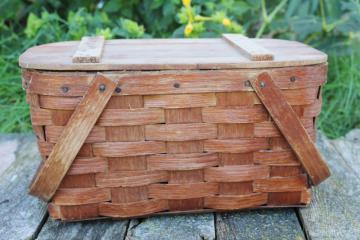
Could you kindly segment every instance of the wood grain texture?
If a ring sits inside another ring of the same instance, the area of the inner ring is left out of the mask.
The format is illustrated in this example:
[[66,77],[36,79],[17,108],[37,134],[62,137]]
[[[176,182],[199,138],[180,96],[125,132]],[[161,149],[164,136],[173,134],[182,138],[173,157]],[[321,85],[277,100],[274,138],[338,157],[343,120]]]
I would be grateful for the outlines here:
[[169,141],[188,141],[195,140],[212,139],[217,137],[217,127],[215,124],[203,123],[189,123],[185,124],[167,124],[149,125],[145,126],[145,136],[146,140]]
[[27,187],[33,174],[35,174],[37,167],[41,162],[41,158],[37,149],[35,136],[31,134],[0,134],[0,150],[2,158],[1,160],[3,165],[7,154],[10,154],[10,148],[8,147],[4,149],[4,144],[8,141],[15,141],[18,143],[14,153],[14,160],[11,165],[6,168],[5,171],[0,174],[0,233],[0,238],[7,239],[34,239],[41,228],[43,222],[47,217],[46,203],[43,202],[39,199],[32,197],[27,194]]
[[110,189],[104,188],[97,188],[93,187],[95,188],[59,188],[56,192],[52,200],[53,203],[59,205],[79,205],[93,203],[97,203],[106,201],[110,201],[111,199]]
[[[359,129],[350,132],[347,137],[334,140],[327,139],[323,134],[319,134],[317,145],[324,156],[327,160],[331,170],[332,176],[322,184],[313,189],[313,198],[311,203],[308,208],[300,209],[299,214],[301,220],[305,228],[308,238],[315,239],[356,239],[360,234],[360,207],[359,209],[360,199],[358,193],[360,190],[360,168],[351,161],[350,157],[355,158],[357,163],[360,156],[353,151],[359,147]],[[345,142],[347,146],[342,146],[340,152],[337,145]],[[352,140],[348,138],[352,133],[354,136]],[[345,153],[349,158],[344,157]]]
[[86,36],[81,38],[81,40],[72,58],[72,62],[75,63],[99,63],[101,58],[105,41],[105,38],[102,36],[96,36],[90,37]]
[[[90,89],[75,111],[64,130],[60,138],[54,147],[46,162],[41,166],[30,187],[30,193],[47,201],[53,196],[60,183],[79,151],[89,134],[101,112],[110,98],[112,93],[116,86],[116,83],[101,75],[97,75]],[[105,91],[100,91],[99,88],[102,84],[106,86]],[[79,129],[80,123],[82,127]]]
[[[105,72],[103,73],[114,79],[119,79],[119,84],[122,90],[120,94],[115,92],[113,95],[122,98],[114,101],[120,101],[121,107],[129,101],[125,96],[128,95],[139,97],[139,95],[158,94],[181,94],[219,92],[243,92],[248,91],[250,96],[255,97],[253,100],[258,100],[251,87],[246,84],[249,79],[257,75],[261,70],[254,69],[250,70],[245,69],[237,70],[192,71],[138,71],[123,73]],[[88,89],[95,73],[76,72],[75,76],[72,72],[23,71],[30,74],[32,80],[27,89],[27,93],[53,96],[82,97]],[[319,65],[296,67],[272,68],[268,70],[276,81],[276,85],[282,90],[291,89],[317,88],[326,82],[327,64],[317,64]],[[133,99],[130,105],[133,108],[141,108],[144,104],[136,105]],[[68,92],[64,93],[62,89],[64,86],[69,88]],[[290,81],[290,76],[295,77],[295,81]],[[113,108],[110,99],[108,107]],[[173,87],[176,83],[180,88]]]
[[252,194],[245,195],[229,196],[217,196],[205,197],[205,206],[209,208],[214,208],[224,210],[230,210],[241,209],[252,208],[261,205],[266,204],[267,202],[268,197],[266,193],[254,193]]
[[213,183],[202,182],[198,183],[176,184],[151,184],[148,188],[150,198],[159,199],[184,199],[199,198],[214,195],[218,193],[218,183]]
[[274,60],[274,54],[267,49],[260,45],[251,39],[250,39],[243,35],[237,34],[222,34],[222,38],[232,45],[246,57],[250,60],[253,61],[270,61]]
[[127,187],[142,186],[147,185],[153,183],[163,182],[168,181],[169,177],[167,172],[165,171],[118,171],[120,172],[105,173],[107,174],[100,173],[96,175],[96,185],[99,187]]
[[[282,133],[293,149],[306,171],[309,175],[313,184],[316,185],[326,179],[330,174],[328,167],[317,150],[313,142],[302,125],[299,119],[294,112],[281,93],[281,90],[275,86],[270,75],[267,73],[262,73],[255,79],[251,83],[258,95]],[[262,83],[264,87],[260,87]]]
[[216,213],[216,225],[217,239],[222,240],[256,239],[280,239],[304,240],[306,239],[298,220],[296,213],[293,209],[261,209],[257,210],[252,210],[235,213]]
[[115,142],[93,143],[93,152],[95,156],[112,157],[117,157],[138,156],[151,154],[166,153],[165,147],[165,143],[157,141],[141,141],[137,142]]
[[306,176],[304,175],[299,175],[301,176],[291,177],[275,177],[267,179],[256,179],[253,183],[253,188],[255,192],[284,192],[301,191],[306,190],[308,185]]
[[80,158],[76,158],[73,162],[70,168],[67,173],[67,175],[73,175],[91,173],[104,172],[106,171],[108,167],[108,163],[106,158],[96,157],[89,157],[87,158],[84,157]]
[[155,108],[150,109],[142,108],[134,109],[105,109],[97,121],[97,125],[102,126],[129,126],[149,124],[163,123],[165,122],[164,111],[163,109]]
[[216,98],[214,93],[202,93],[200,94],[188,94],[156,95],[152,95],[144,96],[144,106],[148,108],[158,107],[167,108],[190,108],[199,107],[216,106]]
[[209,152],[242,153],[251,152],[264,149],[267,149],[269,146],[267,139],[261,138],[243,138],[239,139],[221,140],[216,139],[208,140],[204,140],[204,150]]
[[268,178],[270,174],[270,170],[268,166],[252,165],[241,165],[237,166],[232,166],[216,167],[206,168],[204,171],[204,179],[209,182],[242,182],[251,181],[257,179],[261,179]]
[[89,71],[94,70],[98,71],[105,70],[148,70],[171,69],[217,69],[250,68],[278,67],[311,65],[326,62],[327,56],[323,53],[301,43],[292,41],[273,39],[252,39],[250,40],[274,53],[275,61],[252,61],[245,57],[222,39],[139,39],[137,40],[108,40],[105,44],[101,63],[73,63],[72,58],[73,52],[79,42],[62,42],[43,45],[31,48],[21,55],[19,61],[20,66],[24,68],[56,70],[84,70]]
[[268,115],[264,107],[259,105],[257,106],[245,107],[229,108],[211,107],[202,109],[203,121],[209,123],[250,123],[266,121],[268,119]]
[[273,150],[269,151],[259,151],[254,153],[254,162],[258,164],[274,166],[298,166],[301,164],[300,163],[297,159],[293,151],[289,150]]
[[194,153],[190,154],[167,154],[151,155],[147,157],[147,163],[148,169],[153,170],[189,170],[200,169],[208,167],[215,166],[219,163],[217,154],[205,153]]
[[118,218],[124,218],[136,216],[142,216],[161,211],[164,211],[168,209],[168,204],[166,200],[161,200],[157,199],[153,200],[142,201],[130,203],[120,203],[116,204],[112,203],[101,203],[99,206],[99,214],[103,216],[113,217]]

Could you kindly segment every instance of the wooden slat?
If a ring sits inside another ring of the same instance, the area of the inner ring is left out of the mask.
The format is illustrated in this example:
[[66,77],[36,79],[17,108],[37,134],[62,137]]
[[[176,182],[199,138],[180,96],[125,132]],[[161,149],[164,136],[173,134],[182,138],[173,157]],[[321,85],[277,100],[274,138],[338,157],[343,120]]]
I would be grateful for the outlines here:
[[[92,143],[99,142],[103,142],[106,140],[105,135],[105,128],[103,127],[95,126],[90,132],[88,136],[85,140],[85,143]],[[60,126],[46,126],[45,129],[47,141],[51,143],[55,143],[60,139],[61,135],[66,127]]]
[[[138,71],[123,73],[105,73],[110,77],[114,79],[119,79],[119,84],[122,90],[120,94],[114,91],[113,96],[124,97],[124,95],[136,95],[134,96],[153,94],[181,94],[219,92],[240,92],[249,91],[251,94],[252,88],[245,83],[252,77],[260,73],[261,70],[224,70],[202,71],[168,71],[154,72],[148,71],[142,72]],[[51,96],[82,97],[88,89],[91,82],[95,74],[80,72],[75,73],[57,72],[31,72],[31,83],[26,92]],[[276,80],[276,85],[281,89],[291,89],[316,88],[326,82],[327,65],[325,64],[311,66],[276,68],[268,70]],[[129,105],[133,108],[139,108],[143,107],[141,98],[139,104],[134,104],[133,99]],[[118,108],[127,102],[128,99],[114,100],[121,102]],[[68,87],[70,91],[63,93],[63,87]],[[109,102],[109,108],[114,108],[111,99]],[[296,81],[290,81],[291,76],[295,77]],[[175,88],[173,84],[178,84],[180,88]]]
[[293,149],[306,171],[309,175],[313,184],[316,185],[326,179],[330,174],[328,167],[317,150],[313,142],[302,125],[301,122],[283,96],[280,89],[276,86],[268,73],[262,73],[257,78],[252,80],[251,83],[258,95],[282,133]]
[[[360,134],[359,129],[355,129],[348,133],[346,137],[342,137],[335,140],[329,140],[324,135],[320,134],[317,142],[317,146],[328,162],[331,169],[332,176],[322,184],[313,189],[313,198],[309,207],[299,210],[299,215],[307,234],[308,239],[357,239],[360,234],[360,194],[359,196],[360,189],[359,144]],[[352,139],[349,138],[352,134]]]
[[259,106],[245,107],[228,108],[212,107],[206,107],[202,109],[203,121],[210,123],[250,123],[266,121],[268,119],[268,115],[266,111],[262,106],[258,105]]
[[[35,239],[38,231],[42,226],[42,222],[47,219],[46,203],[27,194],[27,186],[41,161],[37,147],[36,138],[31,134],[0,134],[1,165],[7,168],[3,169],[0,166],[0,216],[0,239]],[[17,143],[14,150],[7,144],[9,141]],[[13,158],[13,162],[10,166],[6,166],[7,158]]]
[[169,108],[190,108],[199,107],[216,106],[216,98],[214,93],[203,93],[201,94],[183,94],[161,95],[154,95],[144,96],[144,106],[148,108],[156,107]]
[[107,203],[109,202],[100,203],[99,208],[99,214],[102,216],[114,217],[119,218],[125,218],[130,217],[147,215],[155,212],[164,211],[168,209],[168,205],[166,200],[152,199],[154,200],[149,200],[136,202],[132,203]]
[[258,164],[274,166],[298,166],[301,164],[300,163],[297,159],[293,151],[289,150],[270,150],[266,151],[267,150],[263,151],[254,152],[254,162]]
[[138,156],[152,154],[165,153],[166,149],[165,148],[165,143],[156,141],[141,141],[137,142],[115,142],[93,143],[93,152],[95,156],[112,157],[117,157]]
[[163,123],[165,122],[164,111],[163,109],[157,108],[146,109],[146,108],[138,108],[133,109],[105,109],[101,115],[98,120],[97,125],[104,126],[126,126],[141,125],[150,124]]
[[262,205],[267,203],[267,199],[268,197],[266,193],[254,193],[252,194],[245,195],[229,196],[215,196],[205,197],[204,204],[207,208],[214,208],[224,210],[231,210],[240,209],[251,208]]
[[189,123],[185,124],[167,124],[149,125],[145,126],[145,136],[146,140],[171,141],[188,141],[193,140],[212,139],[217,137],[217,127],[215,124],[201,123]]
[[126,187],[143,186],[148,184],[161,182],[168,181],[168,173],[165,171],[119,171],[121,172],[106,173],[102,173],[96,174],[96,185],[99,187]]
[[269,146],[267,139],[263,138],[242,138],[242,139],[220,140],[221,139],[204,140],[204,150],[209,152],[242,153],[250,152],[258,150],[267,149]]
[[148,169],[153,170],[187,170],[200,169],[212,166],[215,166],[219,163],[217,154],[211,153],[194,153],[190,154],[165,154],[151,155],[147,157],[147,163]]
[[262,46],[258,44],[253,40],[246,37],[242,35],[236,34],[222,34],[223,39],[224,39],[234,46],[245,56],[249,59],[253,61],[270,61],[274,59],[274,54]]
[[70,168],[67,173],[69,175],[92,173],[104,172],[107,170],[108,164],[106,158],[94,157],[90,157],[86,158],[76,158],[73,162]]
[[102,53],[105,41],[105,38],[102,36],[89,37],[85,36],[87,37],[82,37],[81,41],[78,46],[72,58],[72,62],[75,63],[99,63],[101,58]]
[[65,42],[55,43],[38,46],[28,49],[25,53],[21,55],[19,60],[20,66],[24,68],[37,69],[59,70],[64,71],[68,70],[75,71],[132,70],[187,69],[223,69],[246,68],[262,68],[312,65],[326,62],[327,57],[324,53],[298,42],[275,39],[251,39],[256,43],[273,52],[276,56],[274,61],[251,61],[229,44],[222,39],[206,38],[208,39],[164,39],[110,40],[106,41],[101,63],[93,64],[73,63],[71,57],[79,42]]
[[185,199],[198,198],[215,195],[218,193],[218,183],[199,182],[201,183],[195,183],[173,184],[151,184],[148,189],[149,189],[149,197],[156,199]]
[[52,200],[53,203],[59,205],[79,205],[93,203],[97,203],[111,200],[110,189],[104,188],[97,188],[93,187],[95,188],[59,188],[54,196]]
[[128,203],[133,202],[144,201],[148,199],[148,187],[146,186],[137,186],[135,187],[123,187],[111,188],[111,198],[112,196],[111,202],[114,203]]
[[[216,214],[216,224],[217,240],[242,239],[279,239],[304,240],[306,239],[301,225],[299,222],[296,212],[291,208],[289,209],[263,209],[230,213],[220,213]],[[281,222],[281,227],[278,226]],[[241,236],[240,239],[236,237]]]
[[[59,185],[62,179],[70,167],[72,163],[96,122],[103,109],[110,98],[112,93],[116,87],[116,83],[101,75],[97,75],[90,89],[75,111],[64,130],[60,138],[53,149],[46,162],[42,165],[32,183],[30,189],[30,193],[47,201],[52,197]],[[106,86],[103,92],[99,89],[102,84]]]
[[252,165],[240,165],[238,166],[234,166],[216,167],[206,168],[204,171],[204,177],[206,181],[211,182],[243,182],[250,181],[256,179],[261,179],[268,178],[270,174],[270,170],[268,166]]
[[254,192],[285,192],[302,191],[307,189],[307,179],[305,175],[300,175],[302,176],[292,177],[275,177],[267,179],[260,179],[254,180],[253,185]]

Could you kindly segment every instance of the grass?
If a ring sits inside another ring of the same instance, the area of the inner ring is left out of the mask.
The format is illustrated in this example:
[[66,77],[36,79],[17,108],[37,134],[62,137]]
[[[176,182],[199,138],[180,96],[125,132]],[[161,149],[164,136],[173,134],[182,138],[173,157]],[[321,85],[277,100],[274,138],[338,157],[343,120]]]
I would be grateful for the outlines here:
[[318,121],[318,125],[326,134],[329,138],[334,138],[345,135],[350,130],[354,128],[360,127],[360,56],[353,54],[341,57],[335,56],[330,56],[329,61],[329,67],[328,82],[323,89],[323,103],[322,112]]

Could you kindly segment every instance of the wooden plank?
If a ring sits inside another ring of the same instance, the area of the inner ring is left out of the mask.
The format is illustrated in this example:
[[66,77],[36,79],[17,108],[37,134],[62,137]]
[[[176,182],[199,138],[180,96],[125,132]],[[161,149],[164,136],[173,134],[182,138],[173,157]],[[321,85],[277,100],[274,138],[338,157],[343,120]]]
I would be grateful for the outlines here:
[[172,69],[223,69],[246,68],[259,68],[312,65],[326,62],[327,58],[325,54],[302,43],[291,41],[276,39],[251,39],[256,43],[273,52],[275,57],[274,61],[252,61],[248,59],[222,39],[162,39],[110,40],[106,41],[103,54],[101,58],[101,63],[73,63],[71,57],[79,42],[62,42],[43,45],[31,48],[21,55],[19,61],[20,66],[24,68],[56,70],[84,70],[88,71],[117,70],[149,70]]
[[[62,179],[65,175],[96,122],[97,120],[111,96],[116,86],[116,83],[101,75],[96,75],[93,83],[83,100],[79,103],[78,107],[72,115],[67,125],[63,131],[58,141],[52,150],[47,160],[40,168],[30,187],[30,193],[47,201],[53,196],[59,185]],[[101,86],[105,86],[105,89],[101,90]]]
[[102,36],[98,36],[90,37],[86,36],[81,38],[81,40],[72,58],[72,62],[75,63],[99,63],[101,58],[105,41],[105,38]]
[[304,240],[306,239],[297,218],[295,211],[292,209],[263,209],[261,210],[244,211],[237,213],[220,213],[216,214],[216,227],[217,239],[222,240],[255,239],[289,239]]
[[217,137],[217,127],[215,124],[203,123],[188,123],[184,124],[165,124],[149,125],[145,126],[145,140],[171,141],[186,141],[195,140],[212,139]]
[[214,214],[193,214],[191,215],[185,215],[159,216],[142,219],[135,219],[131,220],[127,234],[126,239],[152,239],[163,240],[170,239],[179,240],[183,239],[198,240],[202,239],[215,240],[215,233]]
[[[249,70],[245,69],[237,70],[230,70],[196,71],[142,71],[116,72],[103,72],[108,76],[114,79],[119,79],[119,84],[121,87],[121,93],[113,93],[117,98],[109,101],[108,108],[114,108],[113,101],[117,102],[115,108],[143,108],[143,102],[139,95],[158,94],[180,94],[222,92],[240,92],[249,91],[250,95],[256,96],[254,100],[259,101],[251,87],[246,83],[250,78],[257,75],[262,70]],[[53,72],[23,71],[29,73],[32,80],[27,90],[27,93],[51,96],[82,97],[89,87],[95,73],[83,72]],[[305,88],[316,88],[326,82],[327,64],[318,64],[320,65],[296,67],[272,68],[268,70],[276,81],[276,85],[282,89],[296,89],[300,91]],[[64,94],[63,87],[68,87],[69,91]],[[134,99],[128,99],[129,96],[138,98],[138,102]],[[290,77],[295,77],[295,81],[290,81]]]
[[[30,196],[27,193],[27,188],[32,176],[35,172],[37,167],[41,162],[41,158],[37,149],[36,138],[31,134],[11,134],[7,135],[0,135],[0,144],[9,141],[17,141],[17,148],[14,153],[15,160],[13,162],[0,176],[0,239],[34,239],[38,231],[41,227],[47,216],[47,208],[45,203],[38,199]],[[10,154],[12,149],[9,147],[6,151]],[[3,161],[5,155],[3,152],[1,161]]]
[[313,184],[316,185],[326,179],[330,174],[329,170],[325,162],[316,148],[310,137],[307,133],[301,122],[291,107],[287,102],[280,89],[276,87],[270,75],[266,72],[264,72],[255,79],[252,80],[251,83],[265,107],[266,107],[273,119],[284,136],[289,143],[308,174]]
[[[319,134],[317,145],[319,149],[326,159],[330,167],[332,175],[327,181],[313,189],[313,198],[312,202],[308,208],[300,209],[299,213],[309,239],[357,239],[360,234],[360,198],[358,193],[360,192],[360,172],[359,165],[353,165],[348,158],[344,158],[341,152],[347,152],[359,146],[359,140],[353,142],[348,141],[347,146],[342,146],[341,151],[334,147],[333,143],[339,141],[343,141],[342,139],[331,141],[321,134]],[[348,155],[357,160],[360,156],[353,153]],[[359,135],[356,136],[359,139]]]
[[237,34],[222,34],[223,39],[224,39],[232,45],[236,47],[237,51],[238,50],[245,56],[249,59],[253,61],[272,61],[274,58],[274,54],[270,51],[262,46],[258,44],[252,39],[247,38],[243,35]]
[[42,240],[55,239],[59,240],[80,239],[124,239],[126,234],[127,227],[129,222],[128,220],[116,220],[118,221],[107,220],[87,221],[67,223],[55,220],[49,218],[40,232],[37,239]]

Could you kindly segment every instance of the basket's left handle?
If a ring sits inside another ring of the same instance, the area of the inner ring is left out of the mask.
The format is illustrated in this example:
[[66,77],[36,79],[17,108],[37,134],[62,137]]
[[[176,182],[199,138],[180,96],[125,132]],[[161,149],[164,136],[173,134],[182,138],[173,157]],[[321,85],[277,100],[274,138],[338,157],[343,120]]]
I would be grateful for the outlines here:
[[251,81],[252,86],[263,104],[266,108],[277,126],[294,151],[311,180],[313,185],[317,185],[318,184],[330,176],[330,172],[326,163],[322,158],[311,138],[306,131],[300,120],[289,104],[279,88],[276,86],[269,73],[263,72]]
[[92,83],[84,97],[78,105],[75,110],[63,131],[59,139],[52,150],[48,158],[40,167],[32,182],[29,192],[33,195],[38,197],[46,201],[49,201],[55,193],[61,182],[86,139],[109,100],[117,85],[117,80],[112,80],[100,74],[97,73]]

